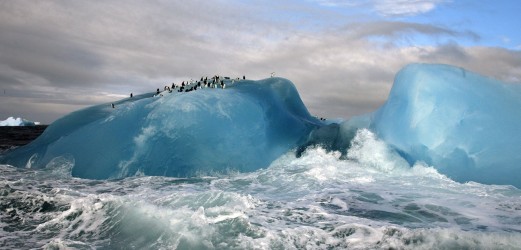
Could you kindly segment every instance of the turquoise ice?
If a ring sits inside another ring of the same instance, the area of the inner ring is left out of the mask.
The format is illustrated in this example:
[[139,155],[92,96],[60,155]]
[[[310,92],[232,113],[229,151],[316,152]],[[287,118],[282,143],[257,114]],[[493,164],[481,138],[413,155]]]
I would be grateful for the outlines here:
[[189,92],[164,91],[159,96],[152,93],[125,99],[115,103],[114,109],[110,103],[91,107],[72,113],[58,120],[49,126],[42,136],[29,145],[18,149],[7,155],[3,161],[15,166],[25,166],[33,168],[43,168],[57,164],[72,164],[72,175],[76,177],[95,179],[120,178],[138,174],[183,177],[198,175],[208,175],[236,171],[245,172],[267,167],[275,159],[298,145],[320,121],[311,116],[302,102],[296,89],[290,81],[280,78],[271,78],[266,80],[254,81],[244,80],[232,82],[228,81],[225,89],[217,88],[205,88]]
[[298,157],[312,146],[319,146],[330,151],[340,151],[344,160],[355,160],[346,154],[359,128],[369,129],[397,155],[405,160],[399,161],[411,165],[421,161],[433,167],[439,172],[459,182],[473,181],[488,184],[509,184],[521,188],[521,84],[501,82],[449,65],[411,64],[397,74],[393,87],[385,104],[373,113],[352,118],[343,122],[321,121],[310,115],[293,84],[286,79],[273,78],[257,81],[244,80],[233,83],[228,79],[226,88],[209,88],[183,93],[164,91],[160,96],[153,93],[128,98],[115,103],[114,109],[110,103],[91,107],[72,113],[58,120],[48,127],[44,134],[32,143],[1,156],[0,162],[19,167],[46,168],[58,165],[71,166],[73,176],[94,179],[120,178],[139,174],[180,177],[211,175],[233,171],[249,172],[268,167],[276,159],[294,149]]
[[411,163],[422,161],[433,166],[440,172],[459,182],[474,181],[487,184],[510,184],[521,188],[521,85],[505,83],[473,73],[461,68],[446,65],[412,64],[401,70],[397,75],[386,103],[373,114],[370,127],[379,137],[397,150]]

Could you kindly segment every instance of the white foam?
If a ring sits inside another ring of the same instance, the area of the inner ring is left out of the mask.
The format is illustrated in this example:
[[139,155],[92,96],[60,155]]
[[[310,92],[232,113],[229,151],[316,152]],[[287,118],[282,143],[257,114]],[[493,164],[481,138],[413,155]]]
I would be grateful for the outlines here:
[[[47,237],[46,241],[33,245],[69,248],[77,244],[81,247],[124,248],[132,245],[138,248],[172,248],[317,249],[379,249],[496,248],[509,249],[521,245],[521,205],[521,191],[513,187],[454,182],[424,163],[417,163],[411,168],[395,168],[390,171],[386,168],[370,167],[353,160],[342,160],[340,152],[328,152],[321,148],[310,148],[297,159],[293,151],[276,160],[269,168],[250,173],[235,173],[214,178],[192,178],[136,177],[113,181],[93,181],[70,178],[57,180],[33,170],[23,170],[34,174],[22,174],[7,168],[2,178],[11,178],[17,181],[0,182],[0,187],[7,185],[32,193],[42,183],[49,183],[54,188],[46,194],[54,200],[71,205],[67,210],[54,212],[51,219],[40,223],[30,237]],[[381,152],[385,147],[372,140],[361,140],[360,148],[366,151],[364,157],[371,155],[371,150]],[[0,232],[0,239],[8,239],[4,232]]]
[[359,129],[356,134],[347,153],[347,157],[352,160],[356,161],[363,166],[386,172],[390,172],[396,169],[404,169],[408,167],[408,163],[384,142],[379,140],[372,132],[367,129]]

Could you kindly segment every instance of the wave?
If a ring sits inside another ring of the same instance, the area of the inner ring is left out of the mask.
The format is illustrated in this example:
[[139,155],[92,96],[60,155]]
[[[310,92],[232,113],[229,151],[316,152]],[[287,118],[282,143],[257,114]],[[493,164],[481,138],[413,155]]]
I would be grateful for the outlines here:
[[216,248],[239,249],[352,248],[356,249],[379,248],[429,249],[436,248],[479,248],[496,249],[515,248],[520,245],[521,219],[521,191],[511,186],[486,185],[473,182],[459,183],[439,173],[434,167],[419,163],[411,168],[405,166],[402,159],[368,130],[359,130],[355,137],[356,145],[347,152],[348,159],[344,159],[340,151],[329,151],[320,147],[307,148],[298,159],[292,151],[280,157],[267,168],[248,173],[235,172],[224,175],[182,178],[139,176],[115,180],[90,180],[67,177],[63,173],[68,167],[67,161],[45,170],[16,169],[2,165],[3,176],[0,191],[5,197],[0,203],[0,207],[10,207],[9,211],[1,215],[2,222],[7,224],[0,235],[0,240],[7,247],[21,246],[55,248],[158,248],[201,249]]

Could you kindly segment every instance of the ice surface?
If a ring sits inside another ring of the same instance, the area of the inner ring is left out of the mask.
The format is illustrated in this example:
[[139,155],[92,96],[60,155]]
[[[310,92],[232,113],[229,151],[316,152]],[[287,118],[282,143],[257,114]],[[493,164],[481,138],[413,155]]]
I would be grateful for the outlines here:
[[35,122],[24,119],[19,117],[17,118],[12,117],[8,117],[6,120],[0,121],[0,126],[33,126],[38,125],[41,123],[39,122]]
[[43,168],[58,161],[73,165],[72,176],[95,179],[118,178],[139,174],[181,177],[230,171],[251,171],[269,166],[272,161],[296,146],[308,135],[311,130],[321,124],[319,120],[311,116],[302,102],[295,87],[290,81],[280,78],[270,78],[265,80],[255,81],[243,80],[233,84],[229,82],[226,89],[205,88],[195,91],[178,93],[165,91],[159,96],[148,94],[125,99],[115,103],[115,109],[109,104],[95,106],[72,113],[52,123],[39,138],[27,146],[16,150],[7,155],[3,161],[18,167]]
[[384,141],[399,151],[411,164],[417,161],[423,161],[435,167],[440,172],[459,182],[474,181],[489,184],[510,184],[521,188],[521,84],[508,84],[473,73],[460,68],[444,65],[413,64],[404,68],[398,73],[387,101],[372,117],[370,128]]

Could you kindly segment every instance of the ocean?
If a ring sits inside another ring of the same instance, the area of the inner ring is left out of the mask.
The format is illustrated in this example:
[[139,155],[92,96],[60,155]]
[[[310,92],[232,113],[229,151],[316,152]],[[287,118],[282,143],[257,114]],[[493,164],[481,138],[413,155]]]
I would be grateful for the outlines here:
[[92,180],[71,177],[71,163],[56,161],[45,169],[37,170],[0,165],[0,249],[291,249],[521,249],[521,190],[509,185],[487,185],[473,182],[459,183],[437,172],[433,167],[420,163],[410,167],[405,166],[378,141],[369,135],[360,139],[345,158],[340,152],[329,152],[319,147],[309,148],[298,159],[293,151],[287,153],[265,168],[247,174],[231,171],[188,178],[179,178],[138,175],[122,179]]

